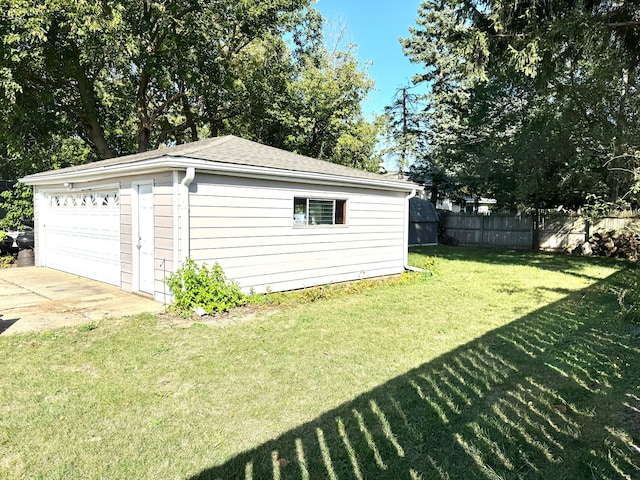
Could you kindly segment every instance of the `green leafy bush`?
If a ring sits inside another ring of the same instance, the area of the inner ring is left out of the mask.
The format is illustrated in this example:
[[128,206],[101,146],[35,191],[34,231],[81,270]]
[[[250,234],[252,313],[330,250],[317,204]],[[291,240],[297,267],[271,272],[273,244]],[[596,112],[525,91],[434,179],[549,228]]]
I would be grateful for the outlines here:
[[235,307],[240,306],[246,303],[246,298],[237,283],[226,279],[222,268],[217,262],[210,268],[205,264],[198,264],[189,257],[186,262],[174,273],[169,276],[167,283],[174,297],[173,308],[183,314],[189,314],[194,308],[201,307],[209,314],[225,312]]
[[33,191],[31,187],[21,183],[16,183],[13,190],[6,190],[0,194],[0,207],[6,210],[6,217],[0,220],[0,228],[11,230],[18,230],[24,228],[23,219],[33,219]]
[[[0,269],[10,267],[14,262],[14,257],[10,255],[0,255]],[[0,241],[2,241],[7,235],[6,231],[0,230]]]

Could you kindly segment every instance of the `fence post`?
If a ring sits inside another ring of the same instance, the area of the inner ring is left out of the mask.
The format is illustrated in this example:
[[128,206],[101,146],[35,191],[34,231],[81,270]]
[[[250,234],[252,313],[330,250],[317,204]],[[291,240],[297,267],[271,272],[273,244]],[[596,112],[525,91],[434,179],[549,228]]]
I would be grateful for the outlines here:
[[480,245],[483,246],[485,245],[484,235],[485,227],[484,223],[485,219],[485,217],[484,215],[479,218],[481,218],[480,233]]
[[590,223],[589,219],[585,219],[585,228],[584,226],[585,232],[585,236],[584,241],[587,242],[589,241],[590,235]]
[[540,217],[540,209],[536,208],[533,214],[530,218],[531,218],[531,235],[532,239],[531,246],[533,251],[537,251],[539,248],[539,239]]

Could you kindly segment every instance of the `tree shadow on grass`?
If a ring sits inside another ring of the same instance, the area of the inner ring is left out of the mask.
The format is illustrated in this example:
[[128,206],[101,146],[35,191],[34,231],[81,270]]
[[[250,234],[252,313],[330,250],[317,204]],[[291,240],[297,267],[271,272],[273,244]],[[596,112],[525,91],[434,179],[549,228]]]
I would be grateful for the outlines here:
[[640,338],[633,334],[638,318],[621,314],[616,292],[627,287],[633,273],[626,270],[492,332],[396,378],[315,419],[268,442],[195,475],[191,480],[220,479],[454,479],[605,478],[640,479],[640,440]]

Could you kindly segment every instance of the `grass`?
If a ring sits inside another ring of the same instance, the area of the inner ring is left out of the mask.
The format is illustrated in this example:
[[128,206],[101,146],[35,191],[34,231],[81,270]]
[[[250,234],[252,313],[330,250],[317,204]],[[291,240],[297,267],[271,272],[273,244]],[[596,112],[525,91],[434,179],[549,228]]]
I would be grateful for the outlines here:
[[368,282],[263,299],[279,305],[260,310],[252,319],[223,324],[174,322],[170,317],[141,316],[97,322],[88,327],[0,338],[0,478],[219,479],[236,478],[362,478],[415,479],[640,478],[640,348],[640,317],[636,305],[637,272],[631,265],[604,260],[496,250],[439,248],[412,251],[411,264],[431,266],[437,275],[411,275],[384,282]]
[[0,255],[0,268],[7,268],[12,267],[16,260],[15,257],[14,257],[10,255]]

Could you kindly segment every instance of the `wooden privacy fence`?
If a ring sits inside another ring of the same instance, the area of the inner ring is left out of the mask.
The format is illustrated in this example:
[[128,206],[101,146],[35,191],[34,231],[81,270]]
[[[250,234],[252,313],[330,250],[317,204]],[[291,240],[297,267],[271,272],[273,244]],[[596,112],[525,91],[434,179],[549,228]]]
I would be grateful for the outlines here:
[[619,230],[632,227],[634,223],[638,223],[638,217],[620,218],[604,218],[592,223],[582,218],[573,216],[542,215],[538,224],[534,221],[534,217],[529,215],[505,215],[501,214],[483,215],[478,215],[447,213],[440,212],[440,222],[446,233],[457,240],[462,245],[494,246],[518,249],[564,250],[570,246],[578,244],[588,240],[589,236],[597,231]]
[[531,217],[527,216],[490,215],[448,214],[440,214],[441,223],[446,233],[457,240],[462,245],[475,245],[498,246],[511,248],[528,249],[532,248],[533,230],[533,221]]

